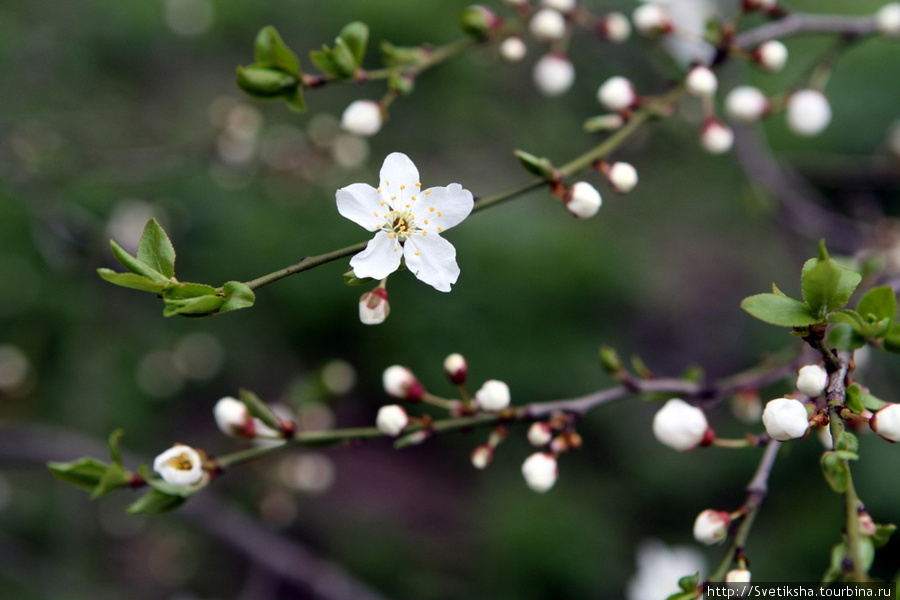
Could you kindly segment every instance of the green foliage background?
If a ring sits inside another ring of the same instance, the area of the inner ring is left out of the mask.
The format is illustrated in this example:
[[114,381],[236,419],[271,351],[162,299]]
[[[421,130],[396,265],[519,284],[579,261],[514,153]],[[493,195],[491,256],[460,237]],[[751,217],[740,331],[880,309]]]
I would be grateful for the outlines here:
[[[409,365],[436,392],[452,393],[440,370],[444,355],[459,351],[469,358],[472,388],[491,377],[509,382],[515,404],[575,396],[610,385],[595,361],[601,343],[640,357],[659,374],[675,375],[696,362],[713,378],[747,368],[763,354],[797,342],[739,311],[741,298],[766,290],[772,281],[796,297],[801,261],[815,254],[816,234],[803,239],[784,226],[772,201],[759,195],[732,159],[704,154],[696,144],[699,104],[686,99],[683,116],[652,126],[613,155],[636,165],[642,181],[629,196],[617,197],[596,174],[586,176],[603,192],[604,206],[596,218],[577,222],[543,190],[476,215],[446,235],[457,247],[462,276],[451,294],[440,294],[403,272],[390,279],[392,314],[384,326],[366,327],[357,322],[358,289],[341,285],[346,260],[262,288],[254,308],[208,319],[162,319],[159,301],[100,281],[95,268],[115,265],[107,246],[114,214],[149,210],[162,221],[177,248],[179,274],[189,281],[248,280],[313,255],[362,241],[366,234],[335,211],[334,189],[357,181],[373,182],[384,155],[402,150],[417,163],[425,185],[462,184],[480,197],[527,180],[512,152],[517,147],[563,163],[598,142],[580,129],[584,119],[600,112],[594,91],[611,74],[628,74],[641,90],[662,91],[677,71],[643,39],[614,47],[581,32],[570,47],[579,75],[574,89],[558,100],[536,94],[529,70],[540,49],[512,67],[482,48],[422,76],[413,95],[396,101],[383,132],[367,142],[368,159],[346,168],[333,160],[334,120],[353,98],[381,98],[381,85],[336,85],[308,92],[305,116],[242,97],[234,84],[234,66],[251,62],[253,38],[260,27],[274,23],[309,71],[308,51],[328,42],[352,18],[372,28],[368,64],[376,67],[377,42],[442,44],[459,37],[455,16],[468,1],[360,0],[215,3],[211,27],[195,37],[178,36],[167,23],[165,3],[38,1],[0,5],[0,327],[0,343],[19,347],[31,363],[28,381],[0,396],[0,598],[304,598],[184,517],[126,518],[127,492],[96,502],[50,478],[41,461],[75,459],[123,426],[125,448],[145,461],[178,440],[220,455],[239,447],[217,432],[210,413],[215,400],[247,386],[266,399],[296,406],[327,403],[341,427],[369,424],[385,398],[380,389],[381,370],[394,363]],[[344,566],[390,598],[621,598],[641,540],[656,536],[671,544],[691,543],[691,523],[700,509],[738,507],[759,453],[714,449],[682,455],[658,445],[649,432],[654,406],[632,401],[593,412],[578,426],[586,445],[561,459],[559,484],[545,496],[526,490],[518,469],[528,450],[522,428],[514,428],[487,472],[474,472],[467,456],[487,433],[450,436],[397,453],[384,442],[327,451],[337,479],[322,495],[293,492],[279,479],[277,459],[236,470],[213,487],[237,509]],[[898,115],[900,45],[871,39],[842,55],[828,89],[836,117],[827,133],[810,141],[789,136],[776,116],[764,128],[776,152],[811,176],[837,212],[863,216],[869,206],[896,211],[896,162],[890,187],[844,186],[841,177],[871,153],[882,155],[886,130]],[[840,530],[841,504],[818,475],[816,440],[806,440],[776,464],[771,492],[748,548],[754,573],[767,580],[818,580]],[[876,521],[900,521],[895,480],[900,453],[873,436],[863,436],[858,489]],[[783,91],[830,40],[814,36],[788,41],[792,59],[784,74],[766,75],[732,64],[721,76],[726,89],[747,78],[767,91]],[[222,115],[237,105],[261,122],[251,154],[241,162],[222,160]],[[187,340],[217,369],[194,381],[171,370],[171,353]],[[887,401],[897,396],[896,358],[873,356],[869,367],[872,391]],[[321,373],[335,359],[353,365],[357,383],[345,394],[325,392]],[[870,13],[880,2],[788,1],[797,10]],[[892,578],[900,557],[896,541],[882,551],[873,573]],[[723,406],[710,415],[717,430],[739,436],[744,432]],[[631,2],[589,3],[597,11],[633,9]]]

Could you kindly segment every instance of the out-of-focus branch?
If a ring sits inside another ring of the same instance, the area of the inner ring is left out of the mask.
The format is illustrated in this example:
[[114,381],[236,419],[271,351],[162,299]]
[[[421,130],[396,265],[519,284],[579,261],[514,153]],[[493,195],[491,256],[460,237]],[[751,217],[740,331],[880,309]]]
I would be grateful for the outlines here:
[[858,37],[873,34],[876,30],[875,18],[871,16],[858,17],[839,15],[826,15],[791,13],[783,18],[735,36],[732,42],[734,46],[744,49],[750,49],[768,40],[781,38],[804,34],[819,34],[826,33],[839,34],[851,37]]

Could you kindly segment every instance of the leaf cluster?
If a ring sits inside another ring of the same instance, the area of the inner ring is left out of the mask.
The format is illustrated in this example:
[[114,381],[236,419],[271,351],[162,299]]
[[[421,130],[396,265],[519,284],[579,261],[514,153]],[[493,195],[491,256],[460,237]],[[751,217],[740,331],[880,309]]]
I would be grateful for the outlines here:
[[302,112],[307,109],[302,93],[302,84],[303,80],[298,57],[283,41],[277,30],[271,26],[266,26],[259,31],[255,41],[254,52],[255,62],[248,66],[237,66],[237,85],[246,93],[259,99],[283,99],[286,105],[294,111]]

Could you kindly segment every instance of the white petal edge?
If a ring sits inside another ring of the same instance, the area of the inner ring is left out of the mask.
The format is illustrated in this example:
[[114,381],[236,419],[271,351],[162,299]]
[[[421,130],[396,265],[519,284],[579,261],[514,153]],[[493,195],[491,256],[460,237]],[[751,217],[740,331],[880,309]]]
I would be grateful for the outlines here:
[[412,186],[420,182],[419,177],[419,173],[415,165],[407,155],[399,152],[395,152],[388,155],[385,159],[381,168],[379,186],[384,185],[387,181],[393,187],[401,185]]
[[[416,225],[430,231],[445,230],[455,226],[464,220],[472,211],[474,204],[474,200],[471,192],[454,183],[448,186],[430,188],[418,198],[420,202],[416,208]],[[423,224],[425,219],[429,221],[428,225]]]
[[365,249],[354,256],[350,262],[356,276],[362,278],[383,279],[399,267],[402,255],[399,244],[395,238],[391,238],[387,232],[379,231],[368,243]]
[[454,246],[449,242],[436,234],[412,236],[404,243],[404,255],[407,267],[418,279],[432,286],[439,291],[446,292],[451,291],[451,285],[457,281],[460,271],[455,259],[456,253]]
[[382,199],[375,188],[365,183],[355,183],[343,188],[338,189],[336,193],[336,201],[338,213],[369,231],[376,231],[385,221],[383,214],[388,211],[380,205]]

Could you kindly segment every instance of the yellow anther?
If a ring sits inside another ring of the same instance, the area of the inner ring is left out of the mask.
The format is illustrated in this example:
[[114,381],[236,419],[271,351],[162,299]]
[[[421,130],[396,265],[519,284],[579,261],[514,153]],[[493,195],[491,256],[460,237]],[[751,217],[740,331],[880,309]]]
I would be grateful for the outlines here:
[[426,219],[422,222],[426,225],[430,222],[428,221],[430,220]]
[[438,211],[438,217],[441,217],[443,213],[441,212],[443,211]]
[[187,454],[183,452],[183,453],[177,455],[172,457],[165,463],[176,469],[189,471],[193,466],[191,461]]
[[393,232],[391,232],[388,234],[391,239],[395,238],[395,233]]
[[428,232],[427,230],[423,230],[422,232],[422,236],[426,236]]
[[378,211],[373,211],[373,215],[376,217],[378,217],[379,216],[377,212]]
[[442,232],[443,230],[443,228],[442,227],[438,227],[437,230],[438,232]]
[[415,254],[417,256],[421,254],[421,251],[417,250],[416,249]]
[[417,199],[415,195],[411,196],[411,200],[414,201],[418,200]]
[[400,188],[402,190],[406,189],[406,186],[405,185],[401,185]]
[[385,180],[385,185],[390,186],[390,182],[387,180]]
[[422,184],[420,182],[416,182],[418,183],[415,183],[416,188],[417,187],[421,187]]
[[380,206],[385,206],[386,204],[386,202],[382,200],[380,203]]
[[426,190],[424,193],[427,195],[431,194],[431,190]]
[[391,200],[396,200],[397,198],[397,196],[391,196]]
[[430,208],[429,206],[429,211],[431,212],[435,211],[435,207],[431,206]]

